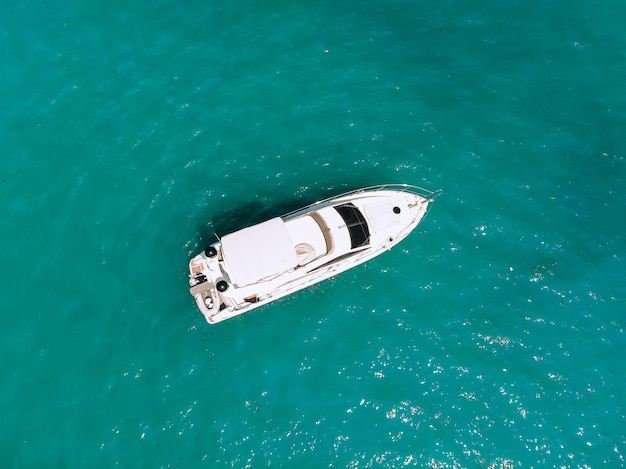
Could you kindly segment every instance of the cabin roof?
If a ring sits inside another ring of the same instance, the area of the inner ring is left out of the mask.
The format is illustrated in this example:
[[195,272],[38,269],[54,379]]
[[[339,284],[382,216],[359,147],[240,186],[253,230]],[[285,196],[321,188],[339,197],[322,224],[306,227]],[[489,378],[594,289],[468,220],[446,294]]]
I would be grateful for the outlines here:
[[275,274],[279,274],[295,267],[298,263],[296,252],[292,240],[283,220],[277,217],[264,222],[229,234],[221,239],[223,259],[231,282],[240,287],[252,284]]

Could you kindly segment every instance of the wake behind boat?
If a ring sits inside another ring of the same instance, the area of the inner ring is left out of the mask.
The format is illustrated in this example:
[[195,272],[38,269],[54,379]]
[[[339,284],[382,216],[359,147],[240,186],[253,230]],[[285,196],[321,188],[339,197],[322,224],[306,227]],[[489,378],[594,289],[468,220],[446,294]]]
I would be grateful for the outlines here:
[[289,213],[226,235],[190,260],[190,294],[195,298],[198,307],[209,323],[216,323],[244,313],[336,275],[368,260],[393,247],[408,235],[426,215],[430,204],[441,191],[433,192],[406,184],[390,184],[363,188],[317,202]]

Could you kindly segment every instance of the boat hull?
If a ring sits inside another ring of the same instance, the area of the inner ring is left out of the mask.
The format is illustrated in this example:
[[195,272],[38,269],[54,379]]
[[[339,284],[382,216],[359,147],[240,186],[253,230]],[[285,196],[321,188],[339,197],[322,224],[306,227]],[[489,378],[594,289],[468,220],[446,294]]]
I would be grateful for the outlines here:
[[190,260],[190,292],[207,321],[212,324],[243,314],[342,273],[375,257],[395,246],[410,234],[425,217],[431,204],[439,193],[403,184],[368,187],[320,201],[263,223],[226,235]]

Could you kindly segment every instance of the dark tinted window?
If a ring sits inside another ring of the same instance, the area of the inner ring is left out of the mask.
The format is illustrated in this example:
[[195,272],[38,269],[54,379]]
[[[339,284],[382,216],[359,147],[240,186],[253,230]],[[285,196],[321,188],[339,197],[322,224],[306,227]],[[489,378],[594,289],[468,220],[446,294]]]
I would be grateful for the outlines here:
[[351,242],[351,248],[354,249],[369,244],[369,228],[365,219],[360,211],[352,203],[342,205],[334,207],[343,219],[349,231]]

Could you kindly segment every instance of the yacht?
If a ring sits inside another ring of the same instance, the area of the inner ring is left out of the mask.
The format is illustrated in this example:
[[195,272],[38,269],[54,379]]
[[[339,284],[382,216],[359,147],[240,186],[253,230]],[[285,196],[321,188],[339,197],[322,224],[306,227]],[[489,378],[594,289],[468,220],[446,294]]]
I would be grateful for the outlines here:
[[223,236],[189,261],[190,293],[207,321],[212,324],[240,315],[336,275],[369,260],[390,249],[410,234],[425,217],[431,204],[442,191],[433,192],[409,184],[387,184],[358,189],[314,203],[286,214]]

